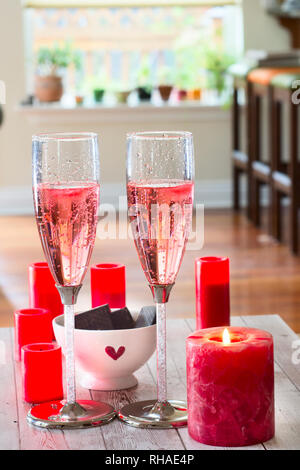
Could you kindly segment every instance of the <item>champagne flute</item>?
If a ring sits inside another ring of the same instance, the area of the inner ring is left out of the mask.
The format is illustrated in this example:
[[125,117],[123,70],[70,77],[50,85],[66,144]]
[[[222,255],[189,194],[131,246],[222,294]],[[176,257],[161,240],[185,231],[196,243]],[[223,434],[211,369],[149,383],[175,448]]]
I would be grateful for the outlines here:
[[177,400],[167,400],[166,355],[166,305],[180,267],[191,228],[193,205],[193,195],[194,155],[192,134],[185,132],[141,132],[127,135],[127,191],[129,216],[135,244],[142,267],[156,303],[157,329],[157,400],[151,400],[130,404],[123,407],[119,413],[119,418],[129,425],[146,428],[169,428],[183,426],[187,424],[187,403]]
[[101,425],[111,421],[115,416],[115,411],[110,405],[93,401],[76,401],[74,346],[74,308],[90,259],[94,245],[98,218],[97,216],[99,201],[99,159],[97,134],[89,133],[76,133],[44,134],[33,136],[33,192],[36,221],[44,253],[64,306],[65,335],[66,379],[67,391],[66,400],[47,403],[33,407],[26,418],[31,424],[46,428],[78,428]]

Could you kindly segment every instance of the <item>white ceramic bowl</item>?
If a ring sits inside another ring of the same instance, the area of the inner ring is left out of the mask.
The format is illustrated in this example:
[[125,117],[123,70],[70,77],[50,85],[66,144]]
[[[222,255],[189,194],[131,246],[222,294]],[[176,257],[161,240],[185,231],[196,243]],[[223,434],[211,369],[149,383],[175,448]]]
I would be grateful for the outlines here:
[[[154,352],[156,347],[156,325],[148,327],[122,330],[85,330],[75,329],[74,334],[74,341],[76,368],[79,374],[80,382],[83,387],[95,390],[119,390],[134,387],[137,383],[137,378],[132,374],[147,362]],[[53,321],[53,327],[57,343],[62,347],[63,353],[65,348],[64,325],[64,315],[56,317]]]

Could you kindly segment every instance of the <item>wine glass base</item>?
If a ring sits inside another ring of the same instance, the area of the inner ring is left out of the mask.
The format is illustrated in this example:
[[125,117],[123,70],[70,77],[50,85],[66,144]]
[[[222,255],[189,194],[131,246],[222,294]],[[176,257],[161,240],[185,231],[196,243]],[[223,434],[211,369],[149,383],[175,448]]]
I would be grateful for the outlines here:
[[157,401],[155,400],[149,400],[147,401],[137,402],[126,405],[119,411],[118,418],[126,424],[134,427],[143,428],[166,429],[183,427],[187,425],[187,405],[185,401],[171,400],[167,401],[173,409],[167,416],[163,416],[153,411]]
[[79,401],[76,403],[85,410],[79,417],[68,418],[59,414],[66,403],[64,400],[44,403],[33,407],[32,407],[27,416],[28,423],[38,427],[52,429],[76,429],[100,426],[108,423],[114,419],[116,415],[116,412],[113,407],[108,404],[100,402],[84,400]]

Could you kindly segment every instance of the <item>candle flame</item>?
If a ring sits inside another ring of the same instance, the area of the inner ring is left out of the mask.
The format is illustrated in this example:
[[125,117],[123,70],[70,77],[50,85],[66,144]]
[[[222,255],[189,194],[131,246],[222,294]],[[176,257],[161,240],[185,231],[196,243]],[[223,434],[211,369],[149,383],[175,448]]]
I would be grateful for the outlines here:
[[228,345],[231,344],[230,334],[227,328],[226,327],[223,333],[223,343],[224,345]]

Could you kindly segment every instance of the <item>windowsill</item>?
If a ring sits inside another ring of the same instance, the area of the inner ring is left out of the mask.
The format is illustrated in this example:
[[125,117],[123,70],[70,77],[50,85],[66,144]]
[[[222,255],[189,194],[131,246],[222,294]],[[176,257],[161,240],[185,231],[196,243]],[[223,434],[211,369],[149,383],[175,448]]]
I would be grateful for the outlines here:
[[199,101],[183,101],[181,102],[160,104],[146,103],[140,103],[134,106],[126,104],[115,103],[115,104],[110,103],[94,104],[78,106],[70,105],[65,105],[58,103],[48,104],[18,105],[16,111],[25,115],[29,120],[40,121],[66,120],[72,122],[84,119],[88,122],[94,121],[105,122],[110,122],[135,121],[136,119],[144,121],[166,121],[170,122],[179,121],[186,121],[221,120],[228,119],[230,111],[219,104],[210,104]]

